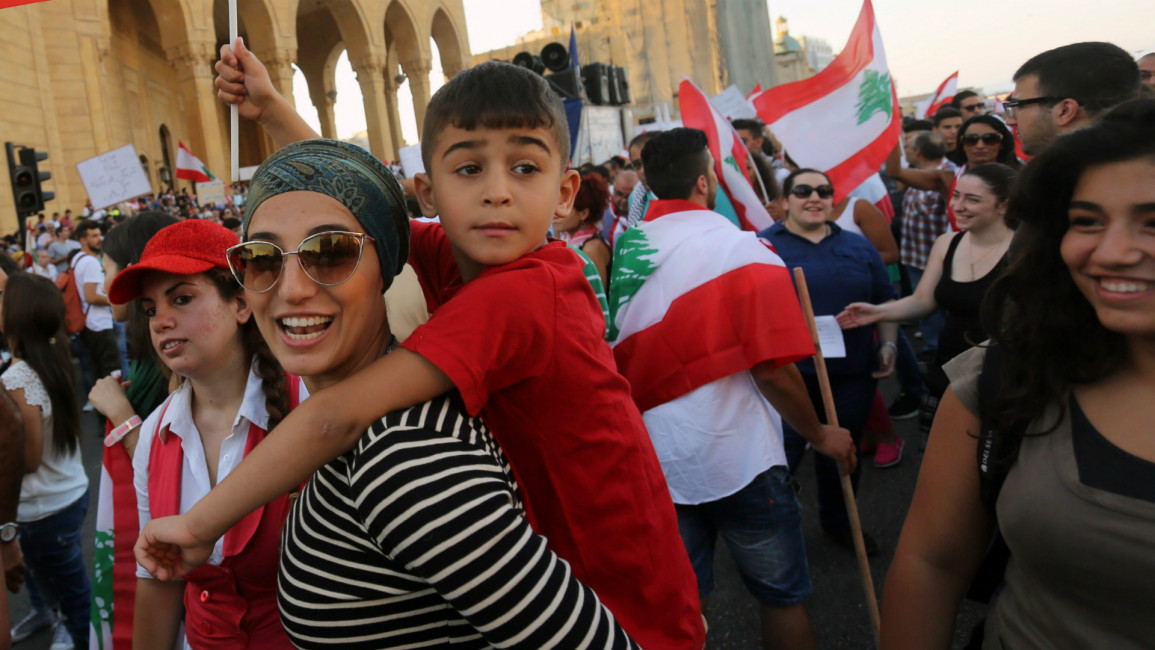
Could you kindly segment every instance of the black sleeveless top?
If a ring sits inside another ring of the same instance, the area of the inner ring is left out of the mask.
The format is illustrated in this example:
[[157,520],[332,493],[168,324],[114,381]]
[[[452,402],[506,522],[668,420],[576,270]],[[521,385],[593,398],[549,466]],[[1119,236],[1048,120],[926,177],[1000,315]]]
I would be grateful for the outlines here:
[[979,318],[981,304],[990,286],[1006,265],[1007,257],[1006,252],[991,271],[982,277],[968,282],[960,282],[952,279],[953,258],[964,233],[958,233],[951,241],[943,263],[943,273],[934,292],[935,300],[946,316],[946,321],[940,336],[936,360],[940,365],[987,339]]

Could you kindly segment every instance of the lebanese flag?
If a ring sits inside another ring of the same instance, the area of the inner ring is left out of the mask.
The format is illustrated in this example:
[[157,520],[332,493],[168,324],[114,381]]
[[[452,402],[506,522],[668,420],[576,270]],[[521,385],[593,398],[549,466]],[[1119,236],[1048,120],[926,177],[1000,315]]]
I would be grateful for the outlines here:
[[628,379],[634,400],[642,412],[671,401],[712,382],[748,369],[763,361],[773,360],[776,367],[813,356],[815,349],[787,268],[769,245],[751,233],[736,229],[727,218],[683,199],[653,201],[643,221],[620,236],[615,251],[610,294],[611,326],[606,338],[612,346],[620,373]]
[[751,100],[759,114],[799,166],[823,170],[830,177],[835,189],[836,203],[880,170],[887,156],[898,142],[901,131],[901,118],[896,92],[889,72],[882,41],[870,0],[865,0],[856,24],[842,53],[826,68],[811,78],[771,88]]
[[0,0],[0,9],[9,8],[39,2],[43,2],[47,0]]
[[751,99],[763,91],[762,87],[760,82],[756,84],[756,85],[749,95],[747,95],[747,99]]
[[679,88],[679,99],[682,122],[684,126],[701,130],[706,133],[721,191],[725,191],[733,205],[742,229],[754,232],[758,232],[773,225],[774,221],[765,208],[751,184],[747,163],[748,151],[740,136],[723,116],[715,109],[706,96],[695,84],[687,79],[682,81]]
[[957,92],[958,71],[956,71],[941,83],[933,94],[922,101],[919,105],[916,111],[916,118],[923,119],[933,117],[939,108],[951,102]]
[[865,181],[850,193],[850,197],[857,197],[865,199],[874,205],[886,216],[888,223],[892,221],[895,215],[894,207],[885,184],[877,173]]
[[[94,570],[92,588],[93,598],[89,628],[91,648],[98,650],[132,650],[132,641],[136,579],[136,562],[133,548],[139,533],[139,514],[133,480],[132,460],[122,444],[104,447],[95,528],[95,540],[93,554]],[[112,430],[112,422],[106,422],[106,434]]]
[[216,178],[200,160],[190,152],[182,142],[178,142],[177,163],[176,178],[189,180],[197,182],[207,182]]

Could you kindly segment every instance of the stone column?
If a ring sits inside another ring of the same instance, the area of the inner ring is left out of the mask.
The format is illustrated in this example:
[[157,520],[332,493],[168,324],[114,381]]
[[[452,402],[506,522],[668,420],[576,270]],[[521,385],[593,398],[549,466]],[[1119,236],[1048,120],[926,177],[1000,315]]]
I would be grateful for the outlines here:
[[385,95],[386,91],[384,73],[386,66],[386,58],[384,54],[371,53],[354,61],[350,61],[355,72],[362,92],[370,149],[372,153],[382,160],[393,160],[395,155],[393,141],[390,133]]
[[331,91],[334,98],[330,98],[329,93],[323,93],[319,99],[311,93],[311,97],[318,114],[318,118],[320,122],[322,138],[336,139],[335,114],[334,110],[336,91]]
[[426,108],[430,100],[430,88],[429,75],[432,68],[430,59],[416,59],[401,62],[401,66],[409,81],[416,120],[419,129],[423,127]]
[[[229,171],[229,161],[226,143],[228,139],[227,122],[222,122],[220,105],[213,82],[215,74],[212,66],[218,55],[213,42],[205,40],[189,41],[175,46],[167,51],[168,59],[176,69],[179,88],[190,118],[189,129],[189,145],[193,153],[199,158],[220,178],[227,178]],[[178,131],[175,139],[182,139]]]
[[295,107],[295,101],[293,93],[293,71],[292,64],[296,61],[297,53],[295,49],[289,48],[282,48],[271,50],[266,50],[258,53],[258,57],[265,65],[268,71],[274,88]]
[[[385,94],[388,116],[388,124],[394,140],[396,148],[399,149],[405,142],[404,138],[402,134],[398,104],[397,91],[399,86],[390,74],[395,71],[387,69],[386,73],[385,82],[386,89]],[[399,157],[399,151],[394,153]],[[419,123],[418,128],[422,126]]]

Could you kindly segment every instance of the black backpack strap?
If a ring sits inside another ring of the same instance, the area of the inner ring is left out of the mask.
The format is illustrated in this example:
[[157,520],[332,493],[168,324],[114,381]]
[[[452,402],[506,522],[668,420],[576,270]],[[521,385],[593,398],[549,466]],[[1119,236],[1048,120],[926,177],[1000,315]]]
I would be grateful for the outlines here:
[[995,505],[1009,468],[1005,460],[1009,451],[1006,439],[997,435],[990,417],[994,401],[1000,390],[1001,384],[1003,352],[997,345],[986,348],[978,382],[978,391],[981,425],[977,453],[978,468],[980,479],[980,495],[983,506],[993,515],[995,511]]

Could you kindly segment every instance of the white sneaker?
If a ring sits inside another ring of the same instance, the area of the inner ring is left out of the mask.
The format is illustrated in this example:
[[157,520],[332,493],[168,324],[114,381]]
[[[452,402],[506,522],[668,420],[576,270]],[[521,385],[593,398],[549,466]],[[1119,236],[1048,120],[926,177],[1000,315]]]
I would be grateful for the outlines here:
[[63,622],[59,622],[55,625],[53,640],[49,650],[74,650],[74,644],[71,636]]
[[18,643],[30,637],[41,630],[51,626],[56,620],[54,612],[47,610],[31,610],[24,618],[12,626],[10,632],[13,644]]

